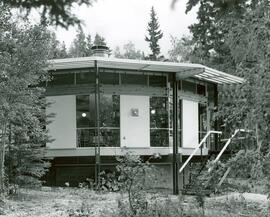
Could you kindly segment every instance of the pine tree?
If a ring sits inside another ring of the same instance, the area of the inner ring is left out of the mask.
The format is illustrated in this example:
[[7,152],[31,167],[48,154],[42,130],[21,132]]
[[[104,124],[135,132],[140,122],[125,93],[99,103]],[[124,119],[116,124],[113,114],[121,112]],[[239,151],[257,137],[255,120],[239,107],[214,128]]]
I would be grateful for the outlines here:
[[[43,26],[31,26],[30,24],[19,22],[12,22],[9,12],[9,8],[0,7],[0,73],[1,77],[0,82],[0,195],[4,196],[6,180],[6,169],[11,169],[16,172],[13,175],[15,181],[20,184],[24,182],[28,183],[31,178],[31,183],[38,182],[40,177],[44,174],[48,165],[43,159],[44,146],[48,139],[45,128],[45,110],[44,88],[39,87],[40,84],[48,79],[46,68],[48,65],[47,61],[49,57],[50,34]],[[14,164],[10,164],[11,160]]]
[[151,8],[150,18],[150,22],[148,23],[148,27],[147,29],[149,36],[146,36],[145,39],[148,43],[149,41],[149,46],[152,52],[151,56],[150,54],[150,59],[153,60],[157,60],[160,53],[160,47],[158,43],[159,40],[163,37],[163,33],[159,29],[160,27],[158,21],[157,15],[154,9],[154,7]]
[[67,58],[68,56],[66,46],[64,42],[64,40],[61,44],[58,39],[57,41],[56,35],[55,33],[51,33],[50,48],[51,52],[50,50],[50,59],[54,59]]
[[84,32],[82,28],[83,27],[79,27],[77,34],[71,45],[69,52],[69,55],[72,57],[85,57],[86,55],[86,37]]
[[95,35],[94,44],[93,42],[94,46],[107,46],[107,44],[105,38],[101,36],[98,34]]
[[85,57],[90,56],[92,55],[92,51],[91,49],[93,45],[91,35],[86,35],[81,27],[79,27],[77,34],[71,45],[69,52],[69,56],[74,57]]

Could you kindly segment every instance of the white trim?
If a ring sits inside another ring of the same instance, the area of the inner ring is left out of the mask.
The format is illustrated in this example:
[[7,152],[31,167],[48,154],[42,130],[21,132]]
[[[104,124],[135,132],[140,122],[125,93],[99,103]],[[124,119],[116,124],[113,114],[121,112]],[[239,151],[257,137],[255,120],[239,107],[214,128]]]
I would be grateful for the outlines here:
[[[73,69],[93,67],[96,60],[98,62],[98,66],[103,68],[128,69],[140,71],[140,70],[149,71],[163,72],[168,73],[182,73],[186,74],[187,70],[190,70],[190,77],[196,78],[207,81],[219,84],[232,84],[243,83],[244,79],[233,75],[216,70],[200,64],[167,62],[155,61],[138,60],[122,59],[115,58],[101,57],[92,56],[92,57],[69,58],[63,59],[58,59],[50,60],[50,65],[48,70]],[[197,69],[204,69],[200,70]]]

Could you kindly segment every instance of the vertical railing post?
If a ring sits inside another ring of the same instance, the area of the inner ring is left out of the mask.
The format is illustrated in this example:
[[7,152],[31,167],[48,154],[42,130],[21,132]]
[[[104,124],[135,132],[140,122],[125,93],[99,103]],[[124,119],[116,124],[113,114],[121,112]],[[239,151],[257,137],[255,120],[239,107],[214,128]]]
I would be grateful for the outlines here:
[[96,59],[94,63],[95,69],[95,75],[96,79],[95,86],[95,106],[96,120],[95,141],[95,181],[96,189],[100,188],[99,187],[100,181],[100,94],[99,75],[99,71],[97,61]]
[[178,146],[178,137],[179,139],[178,130],[178,119],[179,115],[178,104],[178,83],[176,80],[176,78],[174,74],[173,83],[173,193],[174,195],[178,195],[179,193],[179,183],[178,176],[179,165]]

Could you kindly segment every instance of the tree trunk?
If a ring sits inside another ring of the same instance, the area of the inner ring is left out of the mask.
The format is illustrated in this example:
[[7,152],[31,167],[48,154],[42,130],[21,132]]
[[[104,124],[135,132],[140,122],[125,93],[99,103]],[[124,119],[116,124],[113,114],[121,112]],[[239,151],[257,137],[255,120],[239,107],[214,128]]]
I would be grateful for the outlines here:
[[256,136],[256,140],[257,150],[260,151],[262,143],[262,140],[259,139],[259,130],[258,123],[256,123],[255,128],[256,126],[256,131],[255,132]]
[[7,129],[7,125],[5,121],[3,125],[2,136],[0,146],[0,195],[2,199],[4,197],[5,185],[5,164],[4,166],[5,160],[5,149],[6,143]]

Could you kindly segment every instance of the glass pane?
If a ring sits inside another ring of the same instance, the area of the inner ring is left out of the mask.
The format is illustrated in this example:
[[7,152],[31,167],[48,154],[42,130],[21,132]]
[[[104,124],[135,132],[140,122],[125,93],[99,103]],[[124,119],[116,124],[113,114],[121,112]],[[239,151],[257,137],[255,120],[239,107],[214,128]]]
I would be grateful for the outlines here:
[[167,129],[151,129],[150,132],[150,141],[151,147],[168,147],[169,145],[169,130]]
[[205,85],[203,85],[197,84],[197,94],[205,96],[206,94],[206,89]]
[[49,86],[64,85],[73,85],[74,83],[74,73],[71,73],[67,74],[54,74],[52,75],[52,79],[49,83]]
[[191,93],[196,93],[196,85],[197,84],[186,81],[182,81],[182,90],[184,91],[193,92]]
[[102,129],[101,127],[101,136],[100,138],[101,142],[101,146],[108,147],[120,147],[120,128],[116,129],[117,128],[106,128]]
[[95,147],[95,129],[77,129],[77,147]]
[[166,76],[156,76],[150,75],[149,78],[149,86],[160,87],[166,87]]
[[200,140],[206,135],[207,131],[207,109],[206,105],[202,104],[199,104],[199,140]]
[[120,96],[118,95],[110,95],[106,94],[100,96],[100,112],[101,142],[101,146],[106,146],[119,147],[120,145]]
[[94,71],[90,71],[88,72],[84,72],[76,73],[76,84],[95,84],[95,73]]
[[77,128],[84,128],[95,127],[95,97],[92,93],[92,95],[86,95],[76,96],[76,114],[77,124]]
[[100,98],[100,119],[101,127],[119,127],[120,125],[120,96],[118,95],[109,95],[105,94],[107,95],[101,95]]
[[170,111],[169,105],[168,98],[164,97],[151,97],[150,100],[150,129],[151,127],[150,134],[150,141],[151,146],[159,146],[161,147],[165,146],[169,146],[169,109]]
[[121,83],[124,84],[132,84],[143,85],[147,85],[147,77],[146,75],[136,74],[121,74]]
[[106,84],[119,85],[119,74],[117,73],[111,73],[101,72],[100,75],[99,80],[100,78],[100,83],[102,84]]

